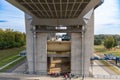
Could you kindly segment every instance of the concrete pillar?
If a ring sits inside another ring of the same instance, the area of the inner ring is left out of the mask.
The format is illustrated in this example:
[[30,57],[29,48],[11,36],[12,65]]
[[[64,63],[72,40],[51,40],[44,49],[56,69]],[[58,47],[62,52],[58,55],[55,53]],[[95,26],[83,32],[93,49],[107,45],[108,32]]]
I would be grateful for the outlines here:
[[85,76],[88,76],[89,74],[90,60],[90,58],[94,52],[94,13],[93,13],[90,20],[89,20],[87,25],[85,25],[86,30],[83,36],[84,40],[83,39],[84,43],[83,47],[84,49],[83,48],[84,51],[84,72]]
[[37,74],[46,75],[47,73],[47,34],[45,33],[36,33],[36,72]]
[[81,45],[82,47],[81,38],[81,33],[71,33],[71,73],[76,74],[77,74],[81,75],[82,71],[82,50]]
[[25,17],[26,29],[26,47],[27,57],[28,67],[28,71],[30,74],[34,73],[33,64],[33,34],[31,30],[33,26],[31,24],[32,21],[29,19],[30,16],[26,14],[25,13]]

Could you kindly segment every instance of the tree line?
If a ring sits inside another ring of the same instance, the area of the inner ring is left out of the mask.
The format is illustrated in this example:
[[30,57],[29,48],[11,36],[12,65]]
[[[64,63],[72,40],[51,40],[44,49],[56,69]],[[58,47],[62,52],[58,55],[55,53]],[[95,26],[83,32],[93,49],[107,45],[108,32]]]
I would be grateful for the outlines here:
[[119,45],[120,45],[120,35],[106,35],[103,34],[99,35],[95,35],[94,38],[94,45],[104,45],[106,47],[104,48],[111,49],[113,47],[115,47]]
[[0,29],[0,49],[5,49],[9,48],[20,47],[25,45],[26,38],[26,34],[24,33],[23,33],[16,31],[11,30],[13,29],[8,29],[4,30]]

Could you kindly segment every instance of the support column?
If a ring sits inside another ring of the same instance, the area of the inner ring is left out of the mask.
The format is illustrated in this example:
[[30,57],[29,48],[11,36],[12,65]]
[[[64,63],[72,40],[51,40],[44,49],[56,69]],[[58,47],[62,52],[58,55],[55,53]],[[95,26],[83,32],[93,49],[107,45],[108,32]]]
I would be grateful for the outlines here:
[[37,35],[36,40],[36,73],[42,75],[46,75],[47,73],[47,34],[45,33],[36,33],[36,37]]
[[85,76],[89,76],[89,72],[90,62],[90,57],[93,55],[94,51],[94,13],[93,13],[90,19],[91,20],[89,20],[87,25],[85,25],[86,30],[84,34],[84,55],[85,53],[84,58],[84,74]]
[[82,49],[81,44],[82,46],[81,39],[81,33],[71,33],[71,73],[76,74],[77,74],[81,75],[82,71]]
[[31,30],[32,29],[32,25],[31,24],[32,20],[29,19],[30,16],[26,14],[25,13],[25,17],[26,29],[26,47],[27,57],[28,67],[28,71],[31,75],[32,74],[34,73],[33,64],[33,34]]

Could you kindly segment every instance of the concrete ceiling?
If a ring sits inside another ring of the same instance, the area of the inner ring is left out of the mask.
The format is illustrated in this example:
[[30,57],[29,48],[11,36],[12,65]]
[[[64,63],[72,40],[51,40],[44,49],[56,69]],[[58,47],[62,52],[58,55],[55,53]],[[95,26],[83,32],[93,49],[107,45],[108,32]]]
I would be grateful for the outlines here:
[[27,9],[34,15],[39,18],[48,18],[46,19],[50,18],[57,19],[59,19],[57,18],[62,19],[77,18],[83,10],[91,0],[14,0],[16,1],[21,5]]

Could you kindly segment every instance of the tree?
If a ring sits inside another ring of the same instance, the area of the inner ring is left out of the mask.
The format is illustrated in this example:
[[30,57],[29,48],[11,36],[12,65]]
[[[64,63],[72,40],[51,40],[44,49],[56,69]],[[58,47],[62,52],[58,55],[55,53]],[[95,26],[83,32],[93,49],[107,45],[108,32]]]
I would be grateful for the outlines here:
[[117,46],[118,44],[117,40],[114,38],[114,42],[113,47]]
[[114,45],[114,40],[113,36],[108,36],[106,37],[105,37],[104,41],[104,45],[106,49],[111,49]]
[[16,47],[20,47],[24,45],[25,45],[25,44],[26,39],[25,41],[26,36],[25,33],[23,33],[16,31],[11,30],[13,29],[8,29],[4,30],[0,29],[0,49],[12,48]]
[[103,42],[99,39],[94,39],[94,45],[101,45],[102,43]]

